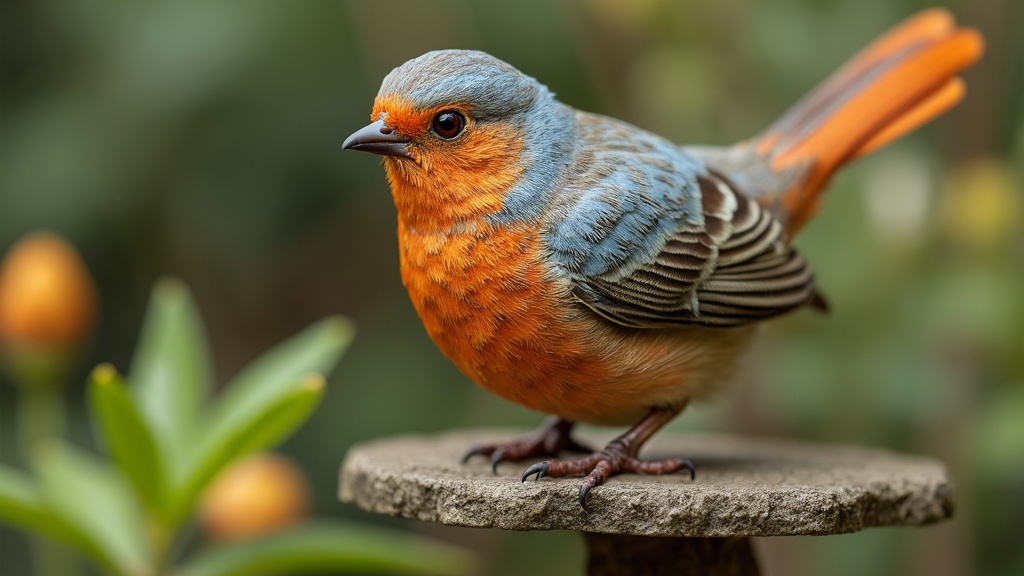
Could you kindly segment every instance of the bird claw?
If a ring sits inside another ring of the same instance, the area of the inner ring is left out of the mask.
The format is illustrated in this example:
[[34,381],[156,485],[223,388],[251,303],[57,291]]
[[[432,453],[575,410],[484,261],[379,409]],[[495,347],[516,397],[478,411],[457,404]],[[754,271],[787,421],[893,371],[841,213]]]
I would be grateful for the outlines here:
[[578,498],[580,505],[584,512],[588,511],[587,504],[586,496],[588,491],[590,487],[588,482],[584,481],[581,485]]
[[557,456],[562,450],[577,452],[591,452],[591,449],[573,439],[570,435],[572,422],[558,418],[551,418],[533,434],[527,437],[500,443],[482,444],[473,447],[464,455],[461,461],[464,465],[472,458],[479,455],[489,457],[492,470],[497,476],[497,467],[499,463],[506,461],[519,461],[534,457]]
[[521,482],[525,482],[530,476],[536,474],[535,482],[548,475],[550,468],[550,464],[547,462],[540,462],[531,466],[525,471],[521,477]]
[[493,451],[493,453],[490,460],[491,468],[494,475],[497,476],[498,474],[497,468],[499,463],[501,462],[504,456],[505,452],[503,449],[499,448]]
[[490,447],[482,445],[472,447],[461,459],[461,464],[466,464],[473,456],[482,455],[488,455],[493,451],[488,449]]
[[683,460],[681,464],[681,469],[684,469],[690,472],[690,480],[693,481],[695,480],[695,468],[693,464],[690,460]]

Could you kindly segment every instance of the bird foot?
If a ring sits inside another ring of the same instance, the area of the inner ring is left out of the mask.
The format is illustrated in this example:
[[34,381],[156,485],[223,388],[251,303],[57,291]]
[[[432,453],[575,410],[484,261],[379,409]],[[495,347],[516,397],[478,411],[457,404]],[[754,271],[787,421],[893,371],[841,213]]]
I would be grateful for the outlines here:
[[520,481],[524,482],[532,475],[536,475],[536,481],[544,477],[585,476],[579,491],[579,504],[586,511],[587,494],[593,488],[602,484],[609,478],[617,474],[630,472],[656,475],[672,473],[683,469],[688,470],[692,481],[695,477],[694,465],[688,460],[674,458],[652,461],[647,461],[623,454],[617,455],[609,452],[607,449],[584,458],[564,461],[545,461],[534,464],[523,473]]
[[500,462],[507,461],[520,461],[528,458],[542,456],[556,456],[563,451],[582,453],[592,452],[592,449],[574,440],[570,434],[573,422],[552,416],[535,433],[527,437],[506,442],[476,445],[463,456],[462,463],[466,462],[475,455],[489,456],[493,472],[497,475],[497,467]]
[[610,477],[620,473],[628,472],[658,475],[672,473],[684,469],[689,471],[691,480],[695,479],[695,471],[692,462],[678,458],[648,461],[636,457],[642,444],[662,425],[678,412],[674,409],[654,408],[648,416],[629,431],[613,440],[602,450],[586,457],[563,461],[545,461],[534,464],[525,471],[521,478],[522,483],[535,474],[537,481],[544,477],[584,476],[579,493],[579,504],[586,510],[587,495],[590,490],[602,484]]

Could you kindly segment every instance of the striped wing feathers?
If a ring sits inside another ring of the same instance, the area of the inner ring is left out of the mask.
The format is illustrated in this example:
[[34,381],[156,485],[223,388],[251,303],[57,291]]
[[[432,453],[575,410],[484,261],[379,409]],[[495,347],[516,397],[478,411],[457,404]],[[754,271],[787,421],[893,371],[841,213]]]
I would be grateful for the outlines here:
[[814,278],[802,255],[788,244],[782,225],[757,203],[739,193],[724,177],[712,172],[699,177],[705,224],[684,226],[669,239],[654,260],[616,281],[597,278],[587,279],[575,292],[576,296],[599,315],[619,324],[637,328],[693,324],[713,326],[735,326],[781,314],[815,299]]

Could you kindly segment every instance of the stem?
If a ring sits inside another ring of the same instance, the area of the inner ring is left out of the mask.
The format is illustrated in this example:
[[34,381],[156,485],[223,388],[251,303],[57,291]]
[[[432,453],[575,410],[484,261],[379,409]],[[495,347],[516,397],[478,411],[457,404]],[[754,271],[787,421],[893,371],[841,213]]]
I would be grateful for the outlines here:
[[[23,460],[30,469],[35,469],[39,466],[40,453],[48,443],[64,437],[66,432],[66,408],[60,387],[52,383],[34,382],[21,387],[16,416],[17,438]],[[56,545],[45,539],[33,536],[30,547],[36,572],[41,576],[73,576],[80,573],[80,567],[75,557],[66,549]]]
[[21,390],[17,415],[17,427],[18,441],[22,456],[27,466],[33,469],[37,468],[40,447],[51,441],[64,437],[66,430],[66,408],[60,391],[55,386],[23,386]]
[[[18,387],[19,395],[15,417],[16,425],[17,443],[24,465],[31,470],[38,470],[43,452],[47,444],[65,438],[67,429],[67,413],[62,385],[66,375],[69,355],[63,350],[35,350],[25,349],[16,354],[5,354],[2,360]],[[36,573],[42,576],[75,576],[80,574],[80,565],[76,556],[69,550],[37,536],[32,536],[30,543],[31,554]]]

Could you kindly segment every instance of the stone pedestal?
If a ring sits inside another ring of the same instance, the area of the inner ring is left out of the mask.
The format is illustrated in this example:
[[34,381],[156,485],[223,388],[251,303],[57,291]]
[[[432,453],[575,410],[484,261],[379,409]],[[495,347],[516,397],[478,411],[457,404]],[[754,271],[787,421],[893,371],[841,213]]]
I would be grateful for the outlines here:
[[[721,436],[664,434],[655,436],[640,455],[651,458],[678,456],[692,460],[696,468],[696,480],[691,482],[686,474],[659,476],[619,475],[591,491],[586,512],[578,504],[579,478],[548,478],[520,483],[520,474],[531,462],[503,463],[494,477],[485,458],[460,465],[461,456],[477,442],[512,438],[524,432],[475,430],[430,437],[408,436],[385,439],[352,447],[341,468],[340,498],[373,512],[450,525],[513,530],[571,530],[583,533],[589,546],[588,574],[661,574],[746,575],[759,573],[749,540],[750,536],[823,535],[853,532],[872,526],[921,525],[949,518],[953,507],[951,490],[943,464],[930,459],[847,445],[820,445],[768,439]],[[597,446],[602,440],[585,439]]]

